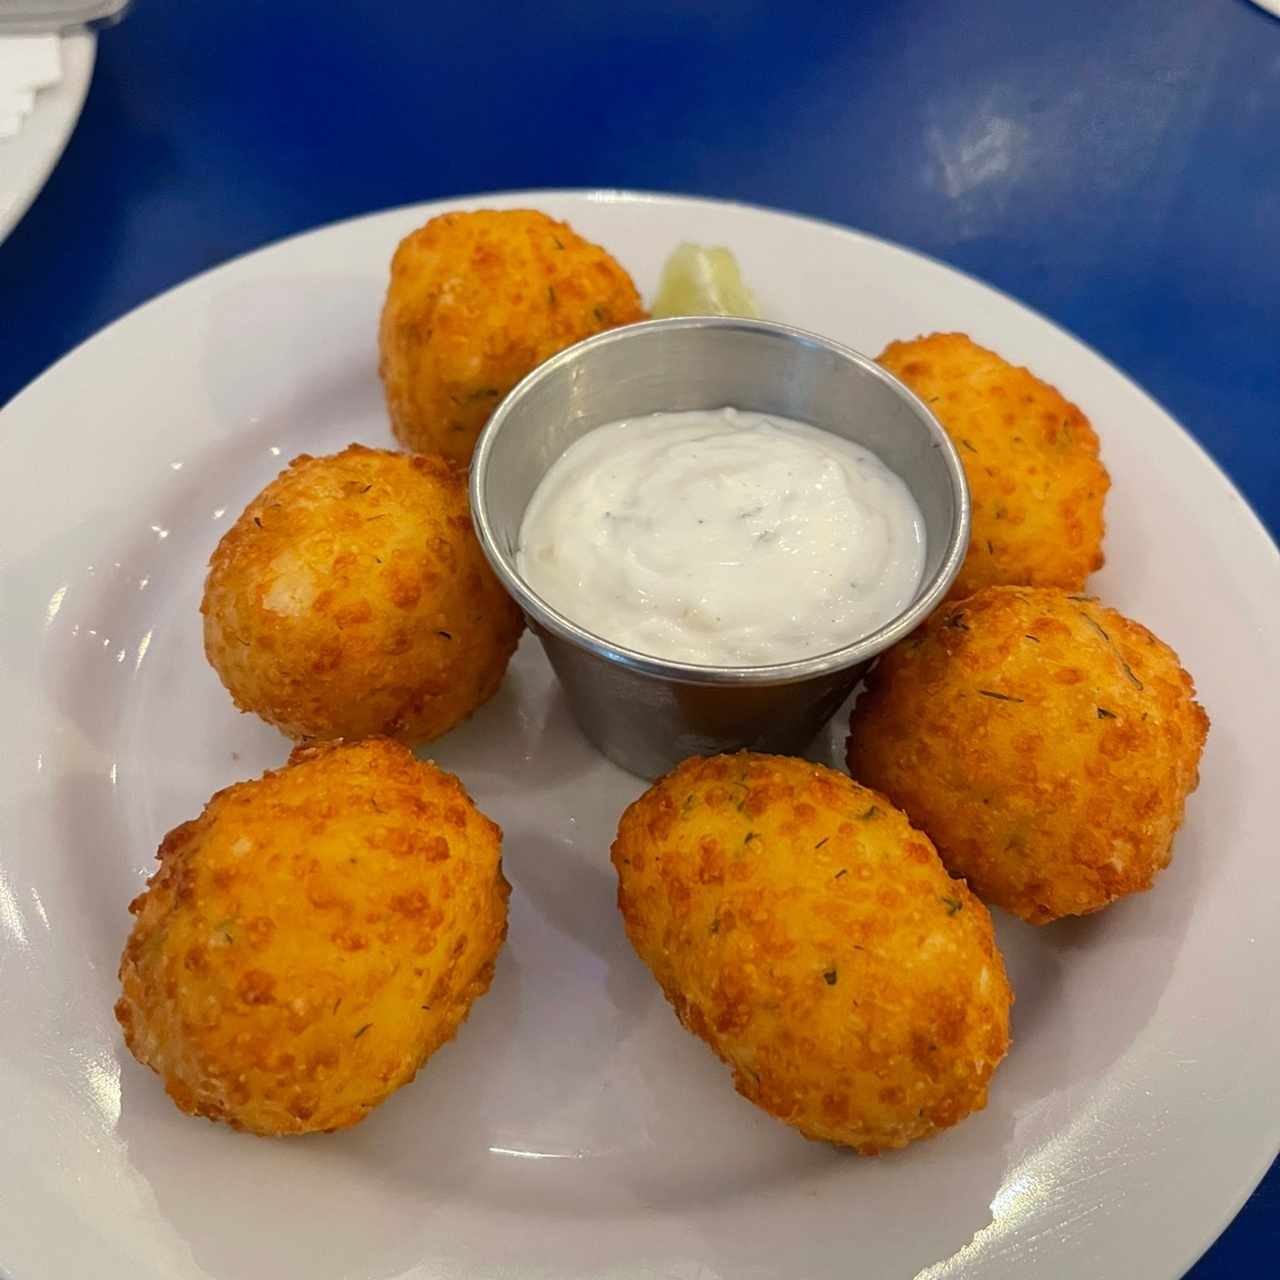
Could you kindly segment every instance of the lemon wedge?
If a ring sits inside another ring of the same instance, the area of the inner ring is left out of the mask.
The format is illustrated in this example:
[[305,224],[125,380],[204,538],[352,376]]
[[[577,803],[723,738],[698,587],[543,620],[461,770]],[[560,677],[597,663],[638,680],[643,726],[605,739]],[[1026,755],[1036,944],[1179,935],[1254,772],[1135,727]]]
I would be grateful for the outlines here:
[[683,243],[673,252],[665,263],[652,312],[654,318],[688,315],[727,315],[758,318],[760,313],[753,295],[744,283],[735,257],[728,248]]

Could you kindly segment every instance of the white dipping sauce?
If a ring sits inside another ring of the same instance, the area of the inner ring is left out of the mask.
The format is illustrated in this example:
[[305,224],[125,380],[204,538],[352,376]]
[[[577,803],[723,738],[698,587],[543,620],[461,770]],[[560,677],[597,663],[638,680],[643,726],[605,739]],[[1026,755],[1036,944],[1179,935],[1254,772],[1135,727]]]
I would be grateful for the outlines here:
[[870,451],[831,433],[788,419],[728,409],[651,414],[601,426],[576,441],[551,467],[531,497],[520,532],[516,567],[530,588],[567,618],[611,643],[660,658],[700,664],[742,666],[773,664],[818,655],[849,644],[887,622],[909,605],[924,572],[925,530],[919,508],[904,483]]

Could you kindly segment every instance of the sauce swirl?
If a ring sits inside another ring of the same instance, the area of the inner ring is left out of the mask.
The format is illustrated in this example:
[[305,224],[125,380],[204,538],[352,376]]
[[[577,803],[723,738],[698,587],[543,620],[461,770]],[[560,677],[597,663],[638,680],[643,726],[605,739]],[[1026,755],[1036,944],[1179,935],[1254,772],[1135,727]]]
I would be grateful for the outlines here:
[[909,607],[924,572],[924,520],[905,483],[870,451],[830,432],[784,418],[727,408],[646,415],[599,426],[574,443],[550,468],[531,498],[521,525],[516,568],[535,592],[566,617],[605,640],[658,658],[719,667],[767,665],[815,656],[854,642]]

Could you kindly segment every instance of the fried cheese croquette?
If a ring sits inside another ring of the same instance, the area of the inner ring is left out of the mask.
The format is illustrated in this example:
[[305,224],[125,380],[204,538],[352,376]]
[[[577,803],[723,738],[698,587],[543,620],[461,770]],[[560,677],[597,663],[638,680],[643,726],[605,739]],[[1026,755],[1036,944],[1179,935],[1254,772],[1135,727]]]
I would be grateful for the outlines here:
[[988,1081],[1009,1047],[1010,989],[985,906],[945,871],[929,840],[883,798],[833,770],[797,759],[742,753],[687,761],[655,784],[624,813],[611,854],[619,879],[618,901],[629,937],[685,1025],[732,1068],[739,1093],[808,1136],[873,1154],[931,1135],[985,1106]]
[[569,225],[532,210],[479,211],[438,215],[401,242],[393,258],[380,329],[380,370],[395,436],[408,448],[439,453],[466,465],[478,435],[498,401],[540,363],[566,347],[600,331],[648,318],[629,274],[604,249],[581,238]]
[[1048,384],[960,334],[949,333],[890,343],[877,360],[928,404],[956,446],[968,479],[972,502],[971,546],[949,597],[958,600],[985,586],[1008,584],[1082,589],[1088,574],[1102,566],[1103,506],[1110,479],[1100,460],[1097,437],[1085,415]]
[[979,896],[1035,924],[1096,911],[1126,895],[1148,888],[1169,859],[1187,796],[1198,783],[1198,766],[1209,722],[1175,653],[1144,627],[1090,598],[1049,589],[990,588],[938,610],[924,627],[881,658],[852,714],[847,760],[852,776],[883,791],[930,834],[951,874],[964,877]]
[[115,1010],[133,1056],[156,1072],[179,1109],[262,1135],[331,1131],[355,1124],[415,1074],[435,1050],[450,1039],[489,984],[506,930],[508,886],[501,872],[500,829],[477,810],[459,782],[389,739],[298,747],[286,767],[214,794],[200,817],[170,831],[159,848],[160,868],[129,908],[136,918],[119,967],[123,991]]
[[302,454],[254,499],[220,542],[211,559],[202,605],[206,656],[241,710],[254,712],[294,739],[356,738],[384,734],[411,743],[430,741],[457,725],[497,690],[523,628],[521,613],[498,583],[472,531],[464,472],[445,460],[351,446],[337,455],[315,458]]

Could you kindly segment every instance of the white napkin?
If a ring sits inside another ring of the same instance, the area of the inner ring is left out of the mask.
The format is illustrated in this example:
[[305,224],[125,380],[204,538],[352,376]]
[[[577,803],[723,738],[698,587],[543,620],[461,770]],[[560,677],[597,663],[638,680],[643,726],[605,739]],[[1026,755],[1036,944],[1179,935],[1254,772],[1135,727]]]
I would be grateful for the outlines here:
[[56,85],[61,80],[62,74],[59,38],[55,35],[0,37],[0,139],[15,136],[35,106],[36,95],[40,90]]

